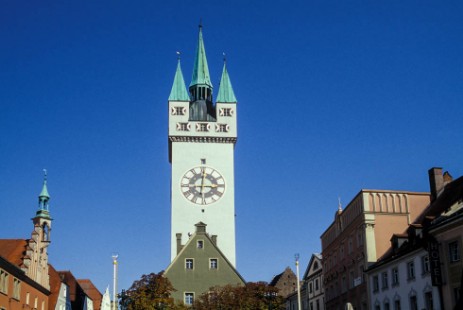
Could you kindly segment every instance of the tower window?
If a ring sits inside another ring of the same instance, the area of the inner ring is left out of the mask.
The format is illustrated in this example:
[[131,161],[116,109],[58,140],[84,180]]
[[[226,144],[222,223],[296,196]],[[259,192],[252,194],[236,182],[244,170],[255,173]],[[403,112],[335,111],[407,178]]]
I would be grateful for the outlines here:
[[186,111],[186,108],[184,107],[172,107],[171,112],[172,115],[178,115],[180,116],[185,115]]
[[219,112],[219,114],[220,116],[229,117],[233,116],[233,112],[232,108],[221,108]]
[[190,269],[191,271],[194,267],[194,263],[193,259],[189,258],[188,258],[186,259],[185,260],[185,269]]
[[204,158],[201,159],[201,164],[204,165],[206,164],[206,159]]
[[180,131],[190,131],[190,124],[188,123],[177,123],[177,130]]
[[218,269],[218,259],[215,258],[211,258],[210,261],[210,269]]
[[217,124],[216,127],[216,132],[228,132],[229,130],[229,125],[225,124]]
[[184,295],[184,301],[185,305],[193,305],[194,299],[194,293],[189,292],[185,292]]
[[200,123],[196,124],[196,130],[199,132],[208,132],[210,128],[209,124],[207,123]]

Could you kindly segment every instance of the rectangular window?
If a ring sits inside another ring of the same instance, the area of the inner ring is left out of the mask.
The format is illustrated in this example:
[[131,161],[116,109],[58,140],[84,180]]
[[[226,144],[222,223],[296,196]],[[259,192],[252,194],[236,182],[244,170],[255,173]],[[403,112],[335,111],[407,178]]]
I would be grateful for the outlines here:
[[428,274],[430,271],[430,265],[429,256],[427,255],[421,257],[422,269],[422,274]]
[[210,269],[218,269],[218,259],[215,258],[211,258],[210,261]]
[[318,291],[319,289],[319,282],[318,278],[316,279],[315,280],[315,290]]
[[185,260],[185,268],[188,269],[192,270],[194,267],[194,263],[193,259],[189,258],[188,258],[186,259]]
[[373,292],[378,292],[379,290],[379,281],[378,276],[374,276],[373,279]]
[[395,286],[399,284],[399,271],[397,267],[392,269],[392,285]]
[[313,292],[313,284],[311,281],[309,284],[309,293],[312,294]]
[[433,310],[434,308],[433,303],[433,299],[432,292],[430,291],[425,293],[425,298],[426,310]]
[[416,279],[415,278],[415,269],[414,262],[412,261],[407,263],[407,274],[408,280]]
[[382,275],[382,288],[383,290],[388,288],[388,274],[387,272],[383,272]]
[[455,262],[460,261],[460,252],[459,245],[458,241],[455,241],[448,244],[449,254],[449,260],[451,263]]
[[185,305],[193,305],[194,301],[194,293],[189,292],[185,292],[184,295],[184,301]]
[[395,300],[394,303],[394,310],[401,310],[401,304],[400,300]]
[[20,295],[21,281],[15,278],[13,278],[13,295],[12,297],[17,300],[21,299],[20,298]]
[[4,270],[0,270],[0,292],[7,294],[8,292],[8,277],[9,275]]
[[410,309],[413,310],[418,310],[418,307],[417,300],[416,296],[410,296]]
[[390,306],[389,301],[385,301],[384,304],[384,310],[390,310]]
[[204,241],[202,240],[198,240],[197,243],[197,248],[199,249],[203,249],[204,245]]

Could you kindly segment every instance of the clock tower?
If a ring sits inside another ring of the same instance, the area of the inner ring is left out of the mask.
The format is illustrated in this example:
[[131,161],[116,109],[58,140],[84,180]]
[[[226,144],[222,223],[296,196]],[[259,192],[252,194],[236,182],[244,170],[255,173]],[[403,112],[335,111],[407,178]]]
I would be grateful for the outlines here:
[[218,247],[232,265],[236,265],[235,247],[234,172],[234,148],[237,137],[237,103],[228,74],[225,59],[218,93],[214,103],[213,88],[209,73],[202,32],[203,27],[199,26],[199,35],[191,83],[187,92],[182,72],[179,57],[173,85],[168,101],[169,105],[169,159],[171,166],[171,262],[176,256],[179,242],[184,245],[188,240],[189,236],[195,232],[195,225],[199,222],[207,224],[209,234],[214,235]]

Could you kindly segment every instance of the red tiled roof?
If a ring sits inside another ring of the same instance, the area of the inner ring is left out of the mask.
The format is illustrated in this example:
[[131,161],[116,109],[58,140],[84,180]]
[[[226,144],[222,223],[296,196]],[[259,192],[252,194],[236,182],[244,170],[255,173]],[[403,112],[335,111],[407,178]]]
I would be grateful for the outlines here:
[[55,270],[53,266],[49,264],[49,271],[50,287],[50,291],[51,293],[49,297],[49,309],[55,309],[59,294],[62,281],[59,273]]
[[0,239],[0,255],[2,256],[10,262],[15,265],[20,266],[22,265],[25,254],[26,248],[27,248],[28,240],[20,239]]

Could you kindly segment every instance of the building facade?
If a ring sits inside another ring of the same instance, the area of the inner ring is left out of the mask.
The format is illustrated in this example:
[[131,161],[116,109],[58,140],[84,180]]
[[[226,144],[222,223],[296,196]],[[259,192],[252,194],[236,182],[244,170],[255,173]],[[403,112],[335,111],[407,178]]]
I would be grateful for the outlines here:
[[223,286],[228,284],[235,285],[244,285],[245,281],[226,257],[216,245],[217,239],[216,235],[210,236],[206,231],[206,224],[200,222],[196,224],[196,232],[192,234],[185,245],[181,243],[182,238],[180,234],[177,235],[177,249],[178,253],[173,261],[166,270],[164,274],[170,281],[172,285],[176,290],[172,293],[172,297],[176,300],[181,300],[186,305],[192,305],[195,299],[199,297],[202,293],[207,292],[212,286]]
[[429,194],[425,193],[398,191],[374,190],[362,190],[347,206],[343,211],[340,206],[335,215],[334,220],[321,237],[322,246],[325,304],[328,310],[341,309],[345,307],[362,310],[369,309],[367,281],[365,281],[364,270],[377,261],[389,248],[389,240],[393,233],[405,231],[429,203]]
[[440,291],[440,301],[442,309],[463,309],[462,291],[463,281],[463,262],[462,258],[463,254],[462,246],[463,242],[463,177],[453,180],[448,173],[442,174],[442,168],[434,168],[429,171],[432,197],[432,201],[425,218],[424,230],[429,241],[427,246],[430,259],[432,282]]

